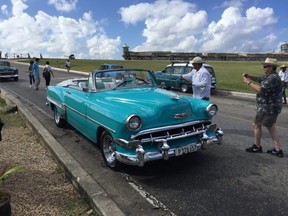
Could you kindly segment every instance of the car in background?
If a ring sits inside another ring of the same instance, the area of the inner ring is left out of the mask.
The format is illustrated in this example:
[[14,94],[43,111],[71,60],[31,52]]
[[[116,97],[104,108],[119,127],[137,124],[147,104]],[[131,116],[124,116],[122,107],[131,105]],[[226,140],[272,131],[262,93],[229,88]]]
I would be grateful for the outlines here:
[[1,59],[0,64],[0,79],[15,79],[13,80],[18,81],[19,76],[19,72],[17,68],[12,66],[11,65],[9,61],[2,61]]
[[55,125],[62,128],[68,123],[94,143],[99,145],[103,159],[107,166],[116,170],[122,164],[144,166],[148,162],[158,160],[167,160],[171,158],[198,151],[214,143],[221,144],[223,132],[212,120],[218,109],[217,105],[211,102],[177,94],[158,87],[152,71],[140,69],[118,69],[114,70],[104,70],[92,71],[87,78],[71,79],[66,80],[54,86],[48,86],[47,93],[47,104],[53,112]]
[[[189,62],[174,62],[166,66],[166,68],[162,71],[160,71],[154,72],[156,79],[157,84],[159,85],[163,85],[163,83],[166,88],[172,88],[180,90],[185,93],[187,92],[191,92],[192,90],[192,84],[184,80],[180,80],[180,76],[189,73],[193,69],[193,65]],[[217,85],[215,72],[212,66],[208,64],[203,64],[203,65],[208,71],[211,75],[211,90],[215,90]]]
[[75,55],[74,54],[70,54],[72,55],[69,55],[69,59],[75,59]]
[[105,63],[101,65],[98,70],[106,70],[119,69],[123,69],[123,66],[118,64],[109,64]]

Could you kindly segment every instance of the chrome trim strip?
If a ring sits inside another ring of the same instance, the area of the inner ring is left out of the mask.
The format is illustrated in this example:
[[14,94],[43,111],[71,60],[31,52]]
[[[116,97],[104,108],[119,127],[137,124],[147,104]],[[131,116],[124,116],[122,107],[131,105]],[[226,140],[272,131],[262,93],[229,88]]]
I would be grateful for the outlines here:
[[113,133],[117,132],[116,131],[100,123],[78,111],[71,107],[63,104],[50,98],[51,97],[47,97],[47,100],[54,104],[63,110],[63,108],[65,105],[67,109],[68,108],[74,112],[78,114],[84,118],[85,118],[90,121],[103,127]]
[[62,107],[65,105],[61,103],[52,99],[48,96],[47,95],[47,100],[51,103],[62,109]]

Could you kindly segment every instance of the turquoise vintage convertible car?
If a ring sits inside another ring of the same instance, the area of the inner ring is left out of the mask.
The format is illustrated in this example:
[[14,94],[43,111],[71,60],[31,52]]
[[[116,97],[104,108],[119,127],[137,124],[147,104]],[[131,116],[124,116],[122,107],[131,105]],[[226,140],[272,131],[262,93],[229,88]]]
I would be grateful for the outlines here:
[[155,78],[152,72],[148,70],[132,69],[118,69],[114,70],[96,71],[90,73],[88,78],[67,80],[54,86],[49,86],[47,90],[47,103],[54,112],[54,121],[57,126],[63,127],[67,122],[93,142],[99,144],[105,163],[111,168],[117,168],[121,163],[132,165],[144,166],[146,162],[163,159],[166,160],[172,157],[178,156],[196,151],[201,148],[205,148],[210,144],[222,142],[223,131],[212,123],[212,118],[217,112],[217,106],[211,102],[192,98],[189,96],[181,96],[171,91],[164,90],[156,85]]

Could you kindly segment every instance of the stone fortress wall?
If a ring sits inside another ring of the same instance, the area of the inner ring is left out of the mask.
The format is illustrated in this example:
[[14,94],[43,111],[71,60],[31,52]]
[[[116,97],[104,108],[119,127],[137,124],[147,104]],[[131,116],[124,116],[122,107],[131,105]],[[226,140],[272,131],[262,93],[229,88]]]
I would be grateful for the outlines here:
[[281,44],[281,52],[265,53],[250,53],[246,54],[236,53],[208,53],[186,52],[181,52],[159,51],[137,52],[133,52],[129,51],[129,47],[125,44],[123,47],[123,53],[122,57],[126,60],[160,60],[183,61],[189,61],[196,56],[200,56],[207,61],[264,61],[268,57],[275,58],[279,61],[288,61],[288,43]]

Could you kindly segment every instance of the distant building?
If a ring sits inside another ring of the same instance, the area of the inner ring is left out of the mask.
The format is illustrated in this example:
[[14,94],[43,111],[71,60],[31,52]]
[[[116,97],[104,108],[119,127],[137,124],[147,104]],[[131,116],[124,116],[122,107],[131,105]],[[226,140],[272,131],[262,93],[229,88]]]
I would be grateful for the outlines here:
[[288,53],[288,42],[285,41],[282,45],[281,43],[280,50],[280,51],[284,53]]
[[281,52],[277,53],[276,52],[270,53],[208,53],[186,52],[182,52],[160,51],[155,51],[135,52],[129,51],[129,47],[127,44],[123,45],[123,53],[122,57],[126,60],[160,60],[183,61],[191,61],[194,57],[198,56],[202,57],[205,61],[214,61],[212,60],[219,61],[264,61],[268,57],[275,58],[279,61],[288,61],[288,43],[284,43],[286,44],[281,45]]

